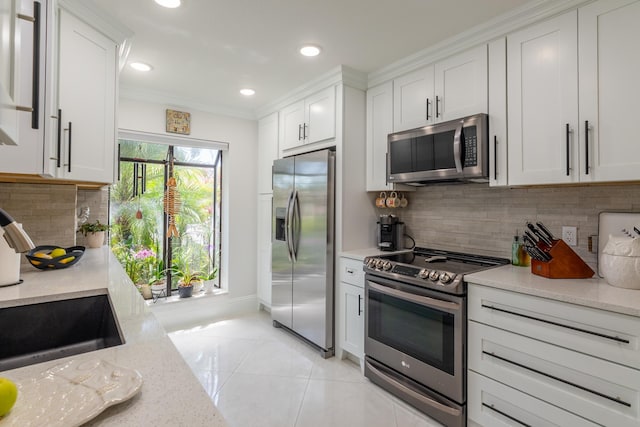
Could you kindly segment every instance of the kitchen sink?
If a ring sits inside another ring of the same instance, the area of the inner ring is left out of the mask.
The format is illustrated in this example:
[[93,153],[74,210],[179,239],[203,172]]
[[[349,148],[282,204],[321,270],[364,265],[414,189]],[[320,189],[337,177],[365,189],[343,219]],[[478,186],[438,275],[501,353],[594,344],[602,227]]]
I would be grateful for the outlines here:
[[119,345],[124,343],[108,295],[97,295],[86,297],[61,300],[4,308],[0,309],[0,371],[16,368]]

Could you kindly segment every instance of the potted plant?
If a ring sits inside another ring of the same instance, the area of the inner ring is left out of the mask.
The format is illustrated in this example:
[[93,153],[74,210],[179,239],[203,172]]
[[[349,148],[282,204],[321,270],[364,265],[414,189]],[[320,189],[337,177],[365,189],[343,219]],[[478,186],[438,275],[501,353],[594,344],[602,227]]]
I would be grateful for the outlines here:
[[201,285],[202,281],[201,274],[198,272],[192,272],[187,263],[183,268],[176,268],[172,269],[173,274],[178,278],[178,289],[180,298],[184,298],[191,297],[193,290],[194,286]]
[[204,290],[206,294],[212,293],[214,287],[216,282],[216,280],[218,273],[218,268],[216,265],[206,276],[205,274],[202,278],[204,281]]
[[105,232],[108,230],[109,226],[101,223],[97,220],[93,223],[86,222],[79,227],[78,232],[81,232],[87,239],[87,243],[90,248],[97,248],[101,247],[104,243],[105,239]]

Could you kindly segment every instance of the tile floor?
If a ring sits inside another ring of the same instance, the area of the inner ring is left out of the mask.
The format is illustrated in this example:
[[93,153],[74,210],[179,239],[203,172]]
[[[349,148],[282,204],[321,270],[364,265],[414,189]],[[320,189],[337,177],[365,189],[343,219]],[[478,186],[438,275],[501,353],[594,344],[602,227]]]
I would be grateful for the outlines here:
[[267,312],[253,314],[173,332],[169,336],[185,359],[231,427],[312,427],[316,426],[347,427],[433,427],[440,425],[369,382],[360,372],[360,368],[350,361],[336,358],[322,359],[318,352],[281,329],[274,328]]

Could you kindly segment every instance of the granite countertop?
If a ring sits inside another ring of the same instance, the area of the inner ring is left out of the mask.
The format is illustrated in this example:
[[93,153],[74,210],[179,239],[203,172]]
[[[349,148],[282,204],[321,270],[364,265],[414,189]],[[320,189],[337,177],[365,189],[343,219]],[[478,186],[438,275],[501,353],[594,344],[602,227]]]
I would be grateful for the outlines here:
[[[16,286],[0,288],[0,308],[56,300],[103,294],[108,293],[113,304],[117,319],[125,339],[124,345],[109,348],[2,372],[2,376],[17,382],[38,376],[42,372],[54,366],[73,359],[89,360],[102,359],[115,365],[136,370],[141,374],[143,381],[141,389],[134,397],[127,401],[108,408],[86,425],[107,426],[174,425],[205,426],[226,426],[225,421],[155,317],[107,246],[97,249],[87,249],[82,259],[70,268],[53,271],[42,271],[26,265],[20,275],[24,282]],[[0,421],[0,427],[10,421],[10,415]]]
[[603,279],[596,276],[590,279],[548,279],[531,273],[530,268],[507,265],[464,276],[468,282],[565,302],[640,317],[640,290],[627,289],[611,286]]

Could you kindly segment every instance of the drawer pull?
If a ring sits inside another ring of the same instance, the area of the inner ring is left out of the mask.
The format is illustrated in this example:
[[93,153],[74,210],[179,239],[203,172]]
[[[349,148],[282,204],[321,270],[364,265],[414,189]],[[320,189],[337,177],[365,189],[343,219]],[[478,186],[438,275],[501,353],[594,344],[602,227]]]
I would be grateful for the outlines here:
[[490,356],[497,359],[513,365],[527,370],[546,377],[563,383],[598,396],[609,400],[619,404],[630,408],[631,404],[624,401],[617,397],[613,397],[597,391],[588,388],[561,378],[541,371],[527,366],[517,362],[512,361],[508,359],[486,351],[482,351],[483,354]]
[[527,427],[531,427],[531,425],[527,424],[504,412],[495,408],[493,405],[489,405],[483,402],[482,405],[483,406],[507,418],[519,424],[520,425]]
[[355,274],[355,270],[350,268],[345,268],[346,273],[351,275]]
[[503,309],[488,305],[482,304],[482,307],[501,312],[525,318],[556,326],[581,332],[615,341],[621,343],[630,344],[629,340],[615,336],[608,335],[589,330],[576,327],[548,320],[542,319],[508,310]]

